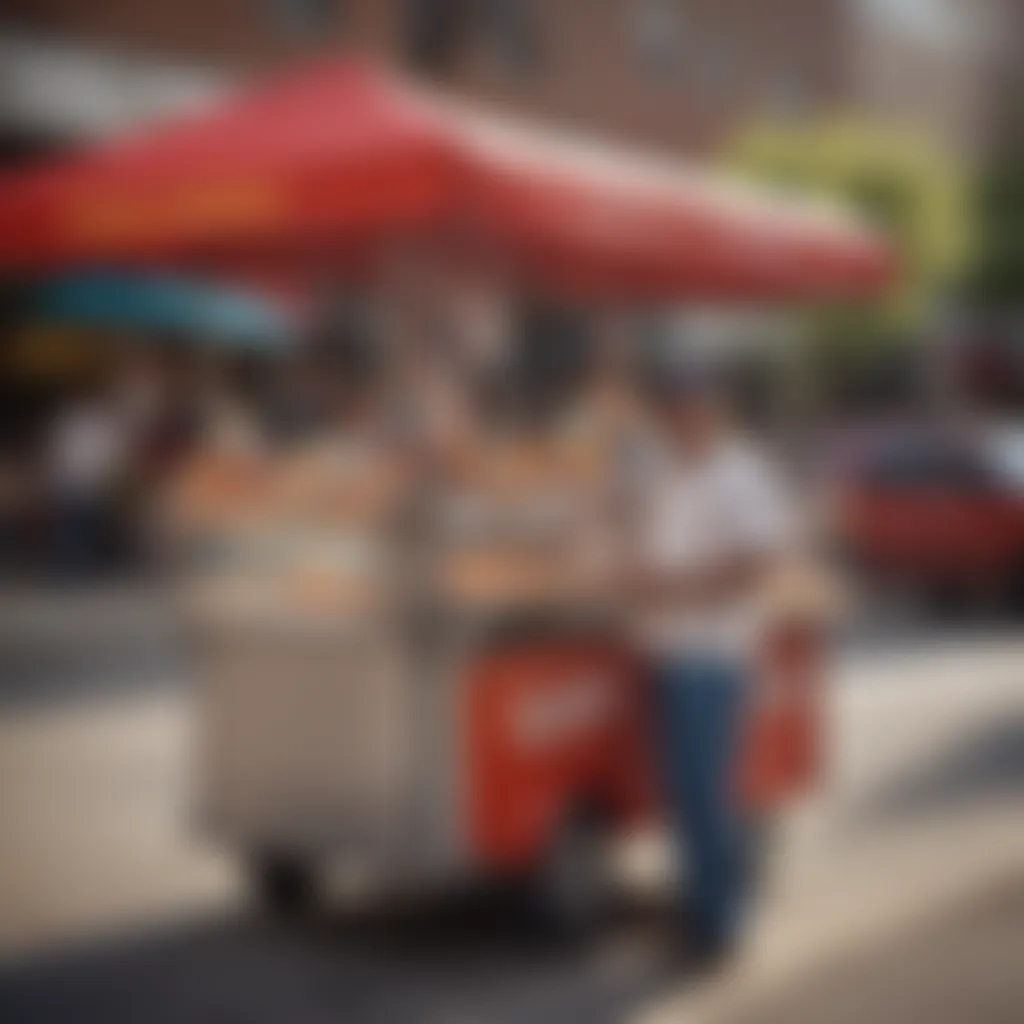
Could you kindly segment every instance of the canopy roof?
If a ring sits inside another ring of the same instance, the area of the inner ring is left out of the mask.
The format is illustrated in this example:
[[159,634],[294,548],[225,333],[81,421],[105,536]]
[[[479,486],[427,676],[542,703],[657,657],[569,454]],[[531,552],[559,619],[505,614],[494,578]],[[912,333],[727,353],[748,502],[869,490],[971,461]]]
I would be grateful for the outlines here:
[[397,241],[455,238],[491,245],[531,285],[558,291],[624,297],[727,299],[793,299],[863,295],[885,285],[893,270],[886,246],[863,227],[834,213],[716,180],[687,168],[577,141],[459,106],[362,65],[332,64],[253,90],[199,116],[174,122],[47,168],[0,178],[0,275],[25,275],[83,266],[193,263],[310,257],[348,268],[364,267]]

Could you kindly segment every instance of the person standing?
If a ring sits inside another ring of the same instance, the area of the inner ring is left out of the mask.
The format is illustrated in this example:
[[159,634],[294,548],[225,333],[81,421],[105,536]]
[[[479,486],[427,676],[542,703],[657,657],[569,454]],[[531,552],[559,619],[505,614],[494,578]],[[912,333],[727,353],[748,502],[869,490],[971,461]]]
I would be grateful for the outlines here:
[[54,423],[47,449],[47,467],[53,524],[53,557],[57,569],[65,578],[77,578],[88,575],[100,566],[109,552],[112,512],[118,487],[123,481],[129,450],[129,439],[114,404],[103,389],[94,389],[63,410]]
[[732,426],[720,373],[709,363],[690,360],[659,369],[647,386],[654,435],[638,488],[627,582],[654,671],[657,740],[663,787],[680,862],[687,860],[692,888],[692,932],[700,955],[716,961],[732,950],[740,934],[746,893],[747,831],[734,795],[740,731],[753,680],[753,667],[762,628],[759,611],[762,587],[793,539],[790,505],[780,480],[767,459]]

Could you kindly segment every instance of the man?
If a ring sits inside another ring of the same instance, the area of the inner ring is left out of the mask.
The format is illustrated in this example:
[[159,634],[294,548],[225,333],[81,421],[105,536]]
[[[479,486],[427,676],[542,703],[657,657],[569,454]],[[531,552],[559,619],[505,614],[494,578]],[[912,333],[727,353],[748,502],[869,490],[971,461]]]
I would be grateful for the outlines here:
[[642,473],[628,581],[654,668],[657,706],[656,726],[665,795],[676,841],[686,841],[692,892],[692,923],[699,953],[716,960],[730,950],[738,935],[744,904],[744,825],[734,799],[734,779],[740,729],[751,685],[759,631],[758,610],[761,587],[790,542],[790,517],[780,484],[765,460],[730,424],[719,375],[713,366],[692,360],[660,368],[648,389],[656,440]]
[[54,512],[54,556],[58,567],[65,576],[76,577],[89,573],[99,565],[108,545],[113,506],[118,486],[123,483],[129,444],[123,425],[105,389],[93,389],[83,400],[73,403],[58,416],[50,436],[47,455],[50,491]]

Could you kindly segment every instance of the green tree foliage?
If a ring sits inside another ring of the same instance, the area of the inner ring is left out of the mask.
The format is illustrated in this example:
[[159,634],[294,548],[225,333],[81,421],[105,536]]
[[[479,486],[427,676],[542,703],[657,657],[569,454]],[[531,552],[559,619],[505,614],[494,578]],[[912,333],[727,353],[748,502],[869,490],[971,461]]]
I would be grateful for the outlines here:
[[962,266],[968,250],[969,220],[965,193],[960,176],[949,160],[921,141],[859,122],[837,120],[823,123],[757,126],[743,133],[725,155],[729,166],[743,175],[806,195],[819,196],[859,212],[879,227],[894,248],[901,268],[898,283],[875,303],[827,317],[821,328],[831,337],[856,336],[860,341],[905,336],[921,327]]
[[1024,131],[1020,131],[997,153],[982,173],[975,193],[974,212],[976,239],[975,258],[966,279],[966,297],[976,305],[991,310],[1019,309],[1024,303]]

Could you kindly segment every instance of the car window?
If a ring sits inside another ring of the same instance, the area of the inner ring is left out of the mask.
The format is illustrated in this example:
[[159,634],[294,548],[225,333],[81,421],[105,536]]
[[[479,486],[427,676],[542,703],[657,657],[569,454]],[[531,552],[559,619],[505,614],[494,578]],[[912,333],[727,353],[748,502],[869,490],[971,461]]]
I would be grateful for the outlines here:
[[939,471],[939,483],[954,490],[972,492],[986,491],[991,487],[994,478],[983,459],[970,452],[959,451],[948,453]]
[[921,446],[904,443],[892,443],[881,448],[868,459],[865,471],[865,478],[872,487],[889,491],[914,490],[933,482],[935,467],[928,451]]
[[986,438],[985,450],[990,467],[995,477],[1016,491],[1024,492],[1024,428],[1011,428],[995,431]]
[[982,489],[987,485],[990,475],[983,462],[974,456],[970,451],[953,446],[934,442],[914,441],[890,444],[877,452],[867,466],[866,478],[871,487],[890,492],[911,492],[923,490],[972,491]]

